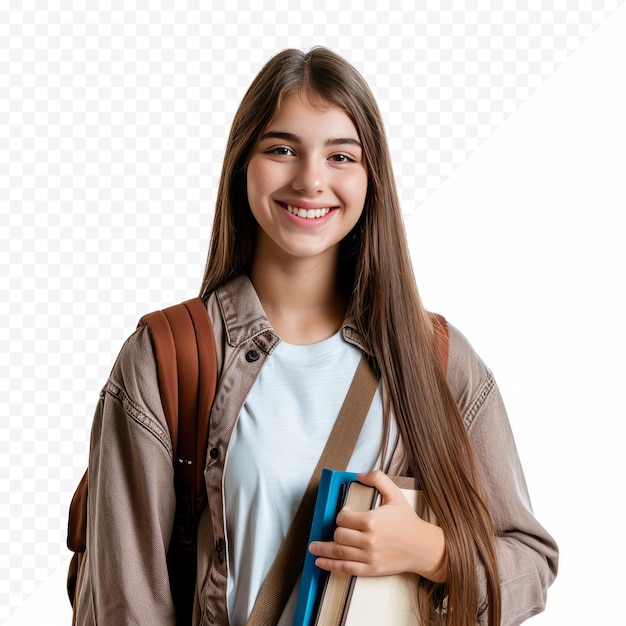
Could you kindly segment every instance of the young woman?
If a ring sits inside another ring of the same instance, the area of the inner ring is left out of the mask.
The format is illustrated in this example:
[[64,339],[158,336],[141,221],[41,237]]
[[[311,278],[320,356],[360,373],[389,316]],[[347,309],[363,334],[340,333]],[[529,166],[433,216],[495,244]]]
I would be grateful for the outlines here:
[[[362,354],[366,354],[381,380],[348,467],[382,492],[383,505],[369,513],[340,512],[334,541],[309,546],[321,568],[366,576],[407,572],[418,573],[421,623],[455,626],[517,624],[542,610],[557,567],[557,546],[533,516],[505,409],[491,374],[456,328],[450,327],[447,380],[439,364],[432,323],[421,305],[414,282],[382,120],[372,94],[362,77],[345,60],[323,47],[305,53],[289,49],[271,59],[253,82],[236,113],[226,151],[202,293],[213,325],[218,351],[218,386],[210,418],[209,451],[205,473],[209,504],[200,521],[194,623],[244,626],[332,428]],[[166,559],[173,518],[172,456],[148,331],[143,326],[128,339],[101,395],[92,432],[87,553],[77,598],[77,624],[175,624]],[[395,473],[415,476],[440,525],[429,524],[414,513],[388,476]],[[278,624],[292,624],[297,584]]]

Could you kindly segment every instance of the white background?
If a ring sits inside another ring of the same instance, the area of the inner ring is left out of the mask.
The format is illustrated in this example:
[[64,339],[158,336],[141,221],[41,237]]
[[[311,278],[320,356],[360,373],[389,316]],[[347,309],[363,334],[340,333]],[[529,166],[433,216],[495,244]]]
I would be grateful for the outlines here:
[[622,448],[624,349],[624,191],[626,12],[619,2],[575,3],[425,3],[392,2],[390,11],[363,1],[344,11],[319,1],[309,10],[289,11],[287,2],[253,12],[243,1],[207,10],[190,1],[175,12],[167,4],[77,3],[25,3],[0,11],[0,285],[3,301],[0,317],[0,483],[0,616],[9,626],[70,623],[63,584],[69,555],[64,548],[67,505],[86,464],[91,413],[119,346],[143,313],[197,294],[209,235],[212,206],[228,125],[243,92],[264,61],[281,48],[325,44],[351,59],[373,87],[387,125],[418,283],[426,306],[442,313],[465,333],[494,372],[505,397],[537,516],[556,537],[562,550],[560,575],[549,594],[548,610],[531,624],[613,624],[626,581],[622,565],[626,559],[620,502],[626,470]]

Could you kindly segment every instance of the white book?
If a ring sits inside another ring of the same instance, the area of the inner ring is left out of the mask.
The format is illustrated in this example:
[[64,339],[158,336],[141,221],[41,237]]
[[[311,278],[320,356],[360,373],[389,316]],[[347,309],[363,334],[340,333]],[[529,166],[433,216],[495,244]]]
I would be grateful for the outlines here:
[[[361,626],[385,624],[392,624],[396,626],[417,626],[419,622],[419,613],[417,603],[417,585],[419,577],[414,574],[406,573],[379,577],[353,576],[333,571],[327,578],[317,615],[316,626]],[[380,505],[380,496],[374,488],[356,482],[349,485],[345,503],[353,510],[368,510]],[[436,523],[433,513],[424,500],[422,492],[414,488],[414,479],[400,477],[392,477],[419,516],[432,523]]]

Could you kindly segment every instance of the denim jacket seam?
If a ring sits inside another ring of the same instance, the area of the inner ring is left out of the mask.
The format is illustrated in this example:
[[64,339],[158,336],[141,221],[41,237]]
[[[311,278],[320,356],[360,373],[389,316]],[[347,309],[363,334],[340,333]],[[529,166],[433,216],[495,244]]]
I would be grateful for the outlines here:
[[150,414],[133,400],[123,388],[112,381],[108,381],[105,387],[104,391],[113,398],[120,402],[126,414],[140,426],[146,430],[158,440],[164,447],[169,455],[172,456],[171,440],[169,433],[161,425],[155,417]]
[[463,416],[463,422],[467,431],[470,430],[475,420],[478,413],[487,400],[490,395],[495,388],[495,380],[491,372],[487,368],[486,372],[487,376],[479,389],[478,393],[465,412]]

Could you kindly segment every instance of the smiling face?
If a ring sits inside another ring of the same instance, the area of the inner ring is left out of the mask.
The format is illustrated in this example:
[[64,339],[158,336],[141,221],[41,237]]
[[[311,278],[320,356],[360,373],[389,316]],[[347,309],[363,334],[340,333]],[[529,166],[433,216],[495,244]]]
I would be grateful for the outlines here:
[[367,191],[368,177],[358,133],[350,117],[337,106],[314,107],[296,93],[285,98],[273,120],[261,135],[247,168],[247,191],[249,205],[258,225],[257,247],[286,261],[297,258],[327,258],[336,263],[340,242],[356,224],[362,212]]

